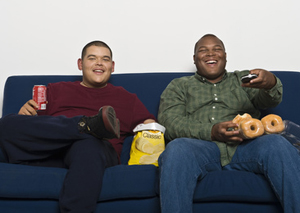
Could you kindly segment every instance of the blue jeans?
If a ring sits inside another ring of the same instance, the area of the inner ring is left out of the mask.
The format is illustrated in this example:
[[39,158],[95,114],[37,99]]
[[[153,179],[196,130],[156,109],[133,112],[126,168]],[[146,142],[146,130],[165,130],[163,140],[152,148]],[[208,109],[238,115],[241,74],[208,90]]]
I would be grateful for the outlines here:
[[244,142],[239,145],[230,164],[222,167],[220,161],[220,152],[216,144],[212,142],[195,139],[185,138],[179,138],[172,141],[167,145],[166,149],[159,158],[160,172],[160,192],[162,213],[168,212],[173,213],[179,212],[188,213],[192,213],[193,196],[197,181],[202,179],[208,172],[219,170],[240,170],[263,174],[270,183],[275,193],[279,199],[283,207],[285,213],[296,212],[300,212],[300,160],[298,150],[294,147],[283,137],[279,135],[264,135],[253,140]]

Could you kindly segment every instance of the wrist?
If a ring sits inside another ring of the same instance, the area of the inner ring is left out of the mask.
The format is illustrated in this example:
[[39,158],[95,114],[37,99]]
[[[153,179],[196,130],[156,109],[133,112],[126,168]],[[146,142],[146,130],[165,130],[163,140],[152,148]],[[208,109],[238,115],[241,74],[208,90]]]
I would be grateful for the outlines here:
[[215,125],[213,125],[211,131],[211,141],[215,141],[216,139],[213,133],[213,132]]
[[274,87],[277,83],[277,79],[275,75],[273,74],[272,73],[273,79],[274,80],[272,80],[270,85],[266,88],[265,89],[266,91],[270,91],[273,87],[274,89]]

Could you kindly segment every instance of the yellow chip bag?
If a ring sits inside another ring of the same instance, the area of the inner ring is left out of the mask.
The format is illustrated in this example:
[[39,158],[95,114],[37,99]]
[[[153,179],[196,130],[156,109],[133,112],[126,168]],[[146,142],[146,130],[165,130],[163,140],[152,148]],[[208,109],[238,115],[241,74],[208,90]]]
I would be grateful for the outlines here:
[[164,137],[165,127],[157,123],[150,123],[146,124],[140,124],[134,129],[135,135],[131,146],[130,157],[128,164],[131,165],[138,164],[136,165],[152,164],[158,167],[158,158],[165,148],[165,144]]

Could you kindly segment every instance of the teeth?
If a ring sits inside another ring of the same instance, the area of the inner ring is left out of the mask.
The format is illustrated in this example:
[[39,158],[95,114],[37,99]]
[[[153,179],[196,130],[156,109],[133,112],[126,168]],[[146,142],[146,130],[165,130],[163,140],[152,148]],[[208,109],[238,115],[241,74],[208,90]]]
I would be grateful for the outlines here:
[[94,72],[103,72],[103,70],[94,70]]
[[210,64],[215,64],[217,62],[213,60],[212,61],[208,61],[205,63]]

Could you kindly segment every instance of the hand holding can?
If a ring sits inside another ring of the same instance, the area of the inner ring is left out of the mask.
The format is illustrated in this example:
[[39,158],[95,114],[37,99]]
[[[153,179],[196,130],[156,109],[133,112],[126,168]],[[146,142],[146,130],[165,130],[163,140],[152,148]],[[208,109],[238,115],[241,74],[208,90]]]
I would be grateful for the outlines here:
[[34,85],[33,89],[33,93],[32,98],[38,105],[38,110],[46,110],[47,99],[46,92],[46,86],[44,85]]

